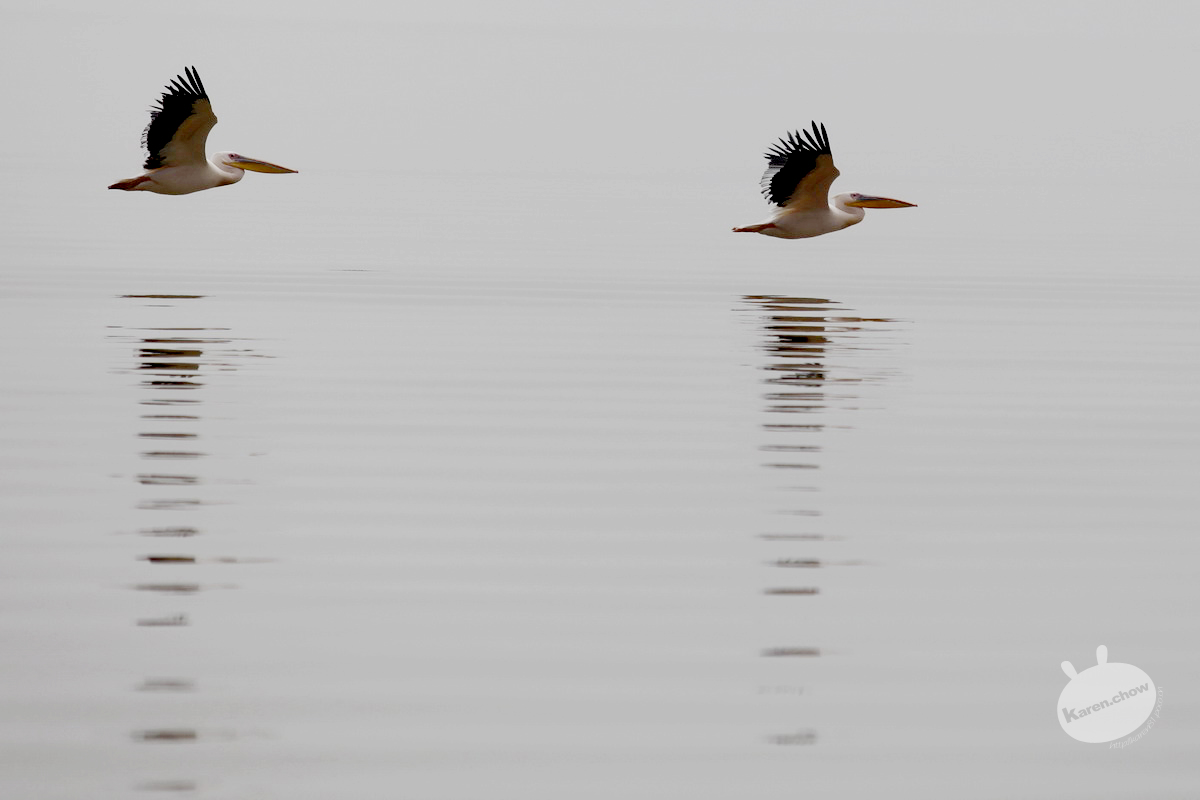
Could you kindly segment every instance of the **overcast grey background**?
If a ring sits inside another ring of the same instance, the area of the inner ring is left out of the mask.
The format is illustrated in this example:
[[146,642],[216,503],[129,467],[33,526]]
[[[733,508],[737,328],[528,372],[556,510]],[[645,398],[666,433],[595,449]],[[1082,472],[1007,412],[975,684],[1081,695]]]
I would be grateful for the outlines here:
[[[1194,523],[1196,368],[1196,10],[1188,3],[638,3],[272,4],[42,6],[2,12],[0,344],[8,375],[0,395],[0,503],[1,795],[36,798],[121,797],[174,792],[201,797],[879,797],[1191,797],[1198,782]],[[208,144],[300,170],[180,198],[106,192],[105,185],[140,172],[139,132],[163,83],[194,63],[221,119]],[[798,243],[728,233],[768,213],[756,187],[768,143],[814,118],[827,124],[844,191],[875,192],[920,204],[909,211],[873,211],[853,230]],[[1053,719],[1065,658],[1084,670],[1098,645],[1145,670],[1166,692],[1162,720],[1138,745],[1119,751],[1072,741]],[[772,429],[773,313],[754,295],[806,296],[827,320],[821,406],[801,420],[822,426],[814,470],[770,468],[788,437]],[[147,385],[139,352],[167,327],[202,338],[192,423],[146,419],[165,392]],[[154,433],[196,432],[194,464],[147,462]],[[166,524],[194,525],[201,535],[168,543],[136,534]],[[154,676],[194,680],[188,693],[136,691]],[[183,471],[195,486],[146,486],[139,474]],[[816,646],[818,658],[762,658],[764,649]],[[819,586],[817,597],[764,597],[779,584]],[[180,612],[191,624],[173,631],[133,624]],[[190,730],[195,741],[146,743],[144,732]],[[193,566],[147,564],[162,552],[195,555]],[[201,586],[188,596],[135,587],[174,582]],[[825,569],[786,570],[779,559],[821,559]],[[782,532],[826,537],[799,543],[759,538]]]

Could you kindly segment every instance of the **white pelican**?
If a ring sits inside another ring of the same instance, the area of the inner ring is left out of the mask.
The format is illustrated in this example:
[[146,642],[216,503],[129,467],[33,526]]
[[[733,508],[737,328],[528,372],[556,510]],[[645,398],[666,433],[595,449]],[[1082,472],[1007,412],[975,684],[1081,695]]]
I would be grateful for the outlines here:
[[147,191],[161,194],[180,195],[235,183],[241,180],[245,170],[267,173],[293,173],[297,171],[229,152],[217,152],[210,161],[205,158],[205,146],[209,132],[218,121],[195,67],[190,67],[167,86],[157,108],[151,108],[151,121],[143,132],[142,143],[150,153],[143,166],[148,171],[139,177],[119,181],[107,188],[129,191]]
[[769,165],[760,182],[764,196],[780,208],[768,221],[748,226],[733,228],[733,232],[753,232],[786,239],[809,238],[840,230],[860,222],[865,216],[864,208],[894,208],[911,207],[915,204],[878,196],[850,193],[836,195],[831,206],[828,197],[830,186],[840,174],[834,164],[825,127],[813,122],[811,131],[790,133],[765,154]]

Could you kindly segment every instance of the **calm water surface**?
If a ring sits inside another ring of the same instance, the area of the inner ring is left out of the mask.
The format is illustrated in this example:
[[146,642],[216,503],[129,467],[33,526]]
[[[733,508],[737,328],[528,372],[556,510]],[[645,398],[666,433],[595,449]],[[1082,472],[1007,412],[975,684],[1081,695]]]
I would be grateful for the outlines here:
[[1067,739],[1052,721],[1064,657],[1085,663],[1097,643],[1136,654],[1183,717],[1195,650],[1185,609],[1196,599],[1185,523],[1194,430],[1177,361],[1195,337],[1184,311],[1195,295],[1189,281],[1134,286],[996,277],[927,287],[822,277],[810,293],[803,277],[754,269],[750,278],[675,280],[671,273],[533,276],[519,282],[473,273],[437,277],[378,267],[153,275],[101,259],[93,268],[15,269],[6,276],[5,511],[4,638],[19,643],[6,659],[5,790],[24,797],[125,797],[157,792],[212,797],[552,796],[833,794],[868,797],[904,784],[950,798],[984,778],[996,795],[1062,796],[1086,770],[1093,796],[1184,795],[1195,732],[1169,723],[1121,760]]

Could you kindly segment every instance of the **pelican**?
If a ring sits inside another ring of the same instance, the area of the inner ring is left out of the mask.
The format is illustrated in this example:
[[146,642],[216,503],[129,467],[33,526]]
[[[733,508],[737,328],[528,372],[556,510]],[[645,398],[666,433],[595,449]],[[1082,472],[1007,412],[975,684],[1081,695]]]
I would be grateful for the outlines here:
[[810,131],[790,133],[765,154],[769,165],[760,182],[764,196],[772,203],[780,207],[770,219],[762,223],[733,228],[733,232],[751,232],[787,239],[809,238],[841,230],[862,221],[866,208],[912,208],[915,204],[883,197],[853,193],[837,194],[830,205],[828,195],[831,185],[840,173],[834,165],[825,125],[814,122]]
[[170,195],[180,195],[236,183],[242,179],[245,170],[266,173],[296,173],[290,169],[230,152],[215,153],[211,160],[205,157],[205,146],[209,132],[218,121],[195,66],[185,69],[185,75],[178,76],[166,87],[157,108],[151,108],[151,121],[143,132],[142,143],[149,154],[143,166],[147,170],[143,175],[119,181],[107,188],[129,191],[145,191]]

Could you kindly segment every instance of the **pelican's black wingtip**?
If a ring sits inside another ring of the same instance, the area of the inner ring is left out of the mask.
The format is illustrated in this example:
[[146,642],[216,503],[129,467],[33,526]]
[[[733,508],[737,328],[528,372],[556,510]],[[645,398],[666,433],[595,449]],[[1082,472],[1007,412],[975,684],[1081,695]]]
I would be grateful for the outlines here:
[[166,91],[164,95],[190,95],[200,98],[207,98],[206,91],[195,66],[185,67],[183,74],[178,75],[165,86]]
[[828,137],[824,125],[811,121],[811,130],[803,129],[789,132],[776,143],[763,155],[770,163],[781,163],[794,154],[807,151],[817,154],[831,154]]
[[200,96],[207,96],[205,88],[196,68],[194,64],[184,70],[190,79],[192,87]]

